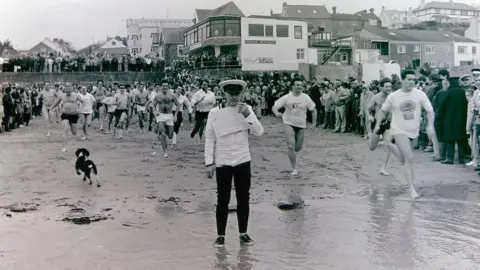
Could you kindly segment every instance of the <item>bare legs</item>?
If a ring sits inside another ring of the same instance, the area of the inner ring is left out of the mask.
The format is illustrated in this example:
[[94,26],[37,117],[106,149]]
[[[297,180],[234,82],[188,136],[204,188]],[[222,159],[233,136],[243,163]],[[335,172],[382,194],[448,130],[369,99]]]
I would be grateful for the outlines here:
[[304,138],[304,129],[300,129],[297,133],[292,126],[288,125],[284,125],[284,131],[288,149],[288,156],[293,170],[291,174],[295,176],[299,174],[296,168],[297,167],[296,152],[298,152],[302,149]]

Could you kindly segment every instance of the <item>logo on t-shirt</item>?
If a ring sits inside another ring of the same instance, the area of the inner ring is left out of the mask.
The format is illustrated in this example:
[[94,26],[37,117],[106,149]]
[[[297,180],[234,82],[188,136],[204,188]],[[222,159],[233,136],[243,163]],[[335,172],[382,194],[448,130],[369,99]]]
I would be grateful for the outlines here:
[[402,112],[403,118],[405,120],[414,120],[415,117],[414,114],[416,108],[416,104],[412,101],[410,100],[406,100],[402,102],[401,103],[399,107],[401,112]]

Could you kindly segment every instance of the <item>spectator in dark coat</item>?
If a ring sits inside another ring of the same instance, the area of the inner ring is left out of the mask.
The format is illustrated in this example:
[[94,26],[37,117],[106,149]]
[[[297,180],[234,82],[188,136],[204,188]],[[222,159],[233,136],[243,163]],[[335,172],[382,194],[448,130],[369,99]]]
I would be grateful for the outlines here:
[[435,118],[434,125],[438,142],[439,142],[439,154],[438,159],[434,159],[437,161],[442,161],[446,160],[446,153],[447,149],[446,145],[442,139],[444,130],[443,122],[439,116],[440,110],[447,94],[447,89],[444,88],[442,84],[442,78],[436,74],[430,78],[432,86],[428,91],[427,96],[433,95],[432,98],[432,103],[434,110],[435,114]]
[[464,89],[459,83],[459,77],[449,78],[449,83],[450,85],[447,91],[447,95],[443,103],[440,108],[439,115],[440,120],[443,122],[443,140],[447,145],[447,159],[441,163],[446,164],[454,164],[455,146],[456,144],[458,148],[458,156],[460,164],[465,164],[464,159],[465,146],[464,144],[466,136],[466,121],[467,117],[468,103]]

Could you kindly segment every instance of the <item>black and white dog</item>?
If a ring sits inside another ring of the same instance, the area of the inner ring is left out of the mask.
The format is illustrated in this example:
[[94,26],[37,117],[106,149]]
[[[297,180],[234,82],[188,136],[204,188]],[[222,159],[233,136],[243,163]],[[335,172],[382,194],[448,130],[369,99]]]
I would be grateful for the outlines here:
[[78,175],[81,175],[82,171],[84,173],[83,180],[84,181],[89,180],[89,184],[92,185],[91,175],[92,171],[96,178],[97,186],[97,187],[101,187],[101,186],[98,175],[98,171],[96,166],[93,161],[92,161],[88,159],[90,154],[88,150],[84,148],[80,148],[76,150],[75,154],[77,158],[77,160],[75,164],[75,169]]

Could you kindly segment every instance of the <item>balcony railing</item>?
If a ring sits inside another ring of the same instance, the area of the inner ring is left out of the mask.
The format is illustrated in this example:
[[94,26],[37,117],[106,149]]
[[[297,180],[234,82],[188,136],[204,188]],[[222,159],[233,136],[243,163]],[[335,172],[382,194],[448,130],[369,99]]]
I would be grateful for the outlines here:
[[228,60],[224,61],[198,61],[186,63],[187,62],[175,63],[174,66],[176,68],[180,68],[196,70],[215,69],[234,69],[241,68],[241,61],[235,60]]

